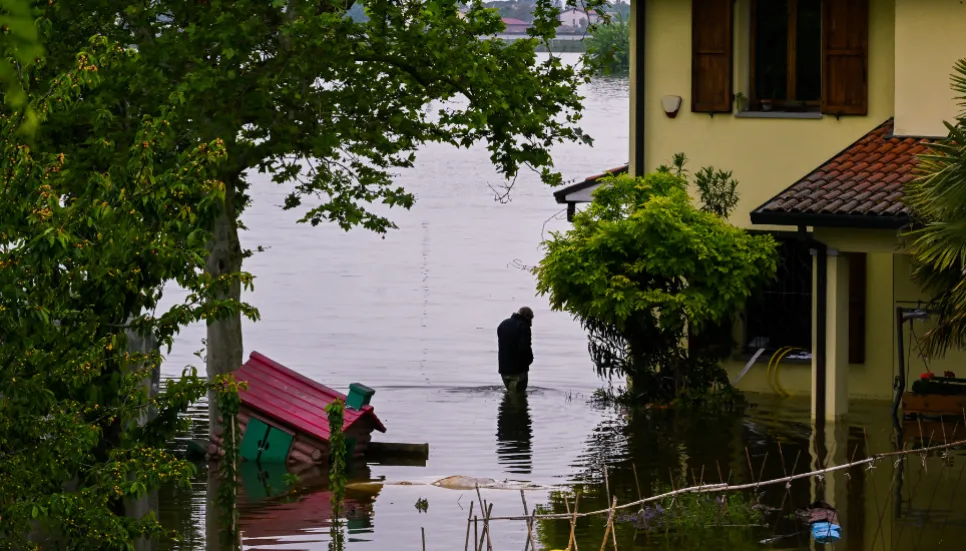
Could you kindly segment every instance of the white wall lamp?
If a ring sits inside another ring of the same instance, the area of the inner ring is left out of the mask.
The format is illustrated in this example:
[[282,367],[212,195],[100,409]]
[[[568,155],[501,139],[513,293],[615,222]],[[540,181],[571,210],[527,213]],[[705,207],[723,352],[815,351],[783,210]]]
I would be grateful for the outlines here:
[[682,97],[674,95],[665,95],[661,99],[662,106],[664,111],[669,118],[675,118],[679,111],[682,103]]

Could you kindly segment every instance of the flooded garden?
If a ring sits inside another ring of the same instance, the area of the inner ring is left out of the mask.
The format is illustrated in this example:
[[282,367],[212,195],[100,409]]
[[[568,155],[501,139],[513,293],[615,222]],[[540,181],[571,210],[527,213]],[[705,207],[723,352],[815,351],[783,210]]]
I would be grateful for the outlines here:
[[[327,471],[298,472],[297,482],[284,467],[240,466],[239,525],[244,549],[285,550],[359,549],[441,550],[478,549],[484,528],[480,497],[493,507],[484,549],[567,549],[596,549],[607,537],[609,549],[811,549],[817,544],[808,524],[798,514],[820,500],[834,505],[841,539],[827,545],[850,550],[959,549],[966,534],[966,499],[958,493],[966,457],[959,449],[916,454],[734,493],[684,495],[616,510],[609,533],[607,511],[616,497],[618,506],[686,487],[723,483],[747,485],[841,465],[897,449],[887,403],[857,403],[846,421],[817,431],[810,422],[808,401],[749,394],[750,408],[734,416],[694,417],[663,410],[629,410],[605,404],[588,354],[586,334],[566,313],[552,312],[545,299],[536,297],[530,268],[542,258],[541,240],[569,225],[545,185],[522,176],[505,203],[493,199],[501,181],[482,150],[427,146],[416,168],[399,173],[397,180],[418,195],[413,211],[392,213],[400,228],[384,236],[294,224],[294,217],[280,211],[284,190],[267,185],[253,186],[256,201],[245,215],[247,246],[264,248],[245,264],[256,277],[254,291],[245,297],[260,309],[261,321],[245,325],[245,354],[257,351],[310,378],[345,393],[352,382],[373,387],[372,407],[388,430],[373,441],[428,443],[428,459],[350,465],[344,511],[333,520]],[[582,178],[627,161],[627,79],[599,79],[586,87],[585,129],[597,139],[595,147],[565,146],[558,151],[558,166],[568,178]],[[183,541],[162,543],[162,549],[214,549],[221,529],[213,498],[217,478],[202,461],[192,488],[166,487],[157,498],[162,524],[183,534]],[[496,324],[523,304],[534,308],[533,343],[535,359],[526,398],[508,398],[496,369]],[[909,448],[966,438],[964,424],[909,426],[901,437]],[[176,377],[184,365],[195,364],[205,327],[193,325],[182,333],[162,372]],[[175,443],[180,450],[207,433],[207,408],[202,401],[192,411],[192,429]],[[468,477],[462,484],[432,484],[450,477]],[[529,531],[526,520],[498,520],[531,515],[537,515]],[[567,518],[575,506],[581,515],[573,526]],[[474,483],[485,481],[478,498]]]
[[[241,466],[240,525],[245,549],[422,549],[425,530],[426,549],[460,549],[483,536],[484,525],[474,484],[493,484],[479,490],[481,498],[493,506],[489,532],[493,549],[521,549],[532,535],[538,549],[566,549],[572,533],[578,548],[598,549],[604,539],[619,549],[811,549],[815,538],[802,515],[816,500],[834,504],[841,539],[829,545],[836,549],[861,550],[955,549],[966,534],[966,501],[960,492],[966,455],[960,450],[935,450],[861,463],[866,457],[896,451],[892,427],[880,403],[860,403],[846,423],[825,426],[822,441],[808,420],[808,403],[764,399],[744,415],[728,419],[684,418],[665,411],[624,412],[546,389],[534,388],[524,402],[508,406],[503,389],[485,386],[474,389],[384,389],[382,408],[402,424],[422,423],[424,430],[400,430],[406,435],[421,435],[431,443],[430,460],[409,465],[352,464],[343,516],[333,522],[327,471],[303,473],[296,484],[287,483],[285,467]],[[218,514],[209,519],[208,475],[203,464],[192,489],[169,488],[159,496],[162,522],[182,531],[186,538],[170,549],[198,549],[218,531]],[[909,422],[902,436],[907,450],[966,439],[962,424],[942,425]],[[731,485],[762,485],[734,493],[684,494],[616,511],[609,536],[607,510],[614,499],[619,506],[688,487],[717,485],[723,481]],[[461,403],[461,413],[443,421],[405,407],[415,397],[430,410]],[[857,466],[774,485],[770,481],[850,463]],[[520,489],[536,520],[528,532]],[[572,528],[569,516],[576,505],[582,515]],[[199,410],[197,432],[204,435],[205,419]],[[447,482],[453,472],[468,479]],[[477,523],[467,522],[472,508]]]
[[[927,362],[966,342],[966,302],[959,269],[966,188],[966,114],[943,141],[906,137],[936,155],[917,155],[890,119],[864,138],[884,137],[911,160],[886,169],[884,154],[840,168],[880,165],[889,212],[910,209],[869,227],[917,236],[908,270],[930,302],[898,300],[896,253],[888,280],[868,276],[868,249],[885,250],[879,242],[841,247],[808,235],[811,214],[792,220],[798,245],[735,224],[745,166],[688,165],[691,148],[699,163],[735,161],[703,125],[653,149],[651,110],[672,119],[688,101],[694,114],[744,111],[742,93],[731,95],[730,28],[711,31],[719,45],[705,48],[698,23],[729,25],[732,3],[715,2],[720,12],[692,8],[691,95],[672,77],[666,86],[644,71],[644,36],[650,8],[607,23],[607,2],[564,3],[573,17],[567,26],[555,2],[533,4],[529,24],[482,3],[149,2],[143,5],[13,0],[3,5],[3,179],[0,236],[0,549],[93,551],[392,550],[534,551],[819,549],[907,551],[962,548],[966,537],[966,409],[966,378],[929,366],[903,397],[914,352]],[[839,93],[823,88],[819,117],[870,116],[866,75]],[[865,300],[892,286],[898,341],[877,342]],[[865,8],[850,11],[831,6],[818,32],[867,42]],[[776,326],[809,307],[816,310],[772,337],[747,325],[741,349],[755,354],[734,380],[723,365],[736,357],[736,321]],[[795,390],[808,389],[805,365],[814,350],[812,403],[780,386],[777,367],[784,357],[802,363]],[[848,401],[850,396],[880,396],[894,376],[895,403]],[[882,351],[897,344],[897,365],[865,354],[866,340]],[[756,385],[762,368],[773,393],[743,394],[736,385]],[[586,44],[554,37],[565,26],[592,33]],[[966,60],[954,66],[953,89],[966,96]],[[811,117],[812,103],[784,101],[780,111]],[[495,42],[493,35],[523,27],[530,38]],[[753,304],[780,302],[773,317],[756,315]],[[920,342],[914,321],[932,321],[939,320]],[[774,281],[795,283],[778,296],[765,288]],[[895,418],[902,409],[947,418]],[[751,90],[764,112],[776,101]],[[824,185],[815,191],[824,201],[839,193]],[[825,83],[847,82],[825,66]],[[750,181],[779,181],[769,169]],[[851,392],[852,367],[865,370]],[[828,146],[821,134],[797,136]],[[750,159],[778,164],[780,154]]]

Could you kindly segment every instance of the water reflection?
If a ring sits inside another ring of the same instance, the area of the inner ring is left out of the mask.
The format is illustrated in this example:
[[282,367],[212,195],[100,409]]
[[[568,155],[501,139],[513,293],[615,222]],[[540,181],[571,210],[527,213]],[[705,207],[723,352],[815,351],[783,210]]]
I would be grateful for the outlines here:
[[[665,412],[629,412],[621,415],[623,423],[603,423],[587,439],[584,469],[573,477],[572,491],[580,494],[580,511],[607,509],[609,492],[622,504],[674,488],[727,480],[734,484],[755,484],[815,470],[849,464],[883,453],[895,453],[901,449],[894,441],[886,406],[877,403],[866,409],[858,408],[852,419],[818,428],[800,421],[807,418],[803,411],[763,408],[739,418],[690,418]],[[836,509],[843,537],[833,548],[851,551],[913,551],[917,549],[957,549],[966,534],[966,494],[957,491],[963,486],[966,458],[962,449],[886,457],[871,464],[856,465],[819,476],[800,478],[789,483],[765,484],[748,491],[748,497],[759,502],[765,519],[761,526],[681,527],[657,534],[647,533],[627,523],[616,526],[620,549],[714,549],[749,550],[762,548],[763,543],[772,548],[805,550],[816,547],[808,526],[795,514],[816,501],[826,501]],[[923,427],[918,422],[913,436],[907,422],[906,433],[898,435],[906,450],[955,440],[965,431],[955,423]],[[605,516],[580,519],[575,533],[581,546],[598,546],[605,534]],[[543,521],[539,531],[544,545],[550,549],[566,547],[571,527],[566,522]],[[566,511],[565,492],[550,495],[550,509],[557,514]],[[605,486],[602,473],[606,465],[609,478]]]
[[[808,423],[807,403],[798,408],[785,401],[730,418],[689,417],[668,412],[583,409],[604,419],[584,436],[584,441],[567,444],[584,450],[571,464],[574,472],[558,482],[563,490],[580,492],[580,511],[605,509],[608,492],[622,503],[694,482],[753,483],[852,462],[899,448],[894,437],[907,449],[966,438],[964,425],[907,422],[901,435],[893,435],[886,406],[855,407],[851,419],[817,429]],[[829,474],[760,488],[760,503],[765,507],[764,526],[693,527],[654,534],[624,522],[617,525],[619,549],[639,551],[725,549],[736,551],[815,548],[808,526],[796,518],[795,512],[820,499],[836,508],[843,538],[832,548],[847,551],[916,551],[920,549],[959,549],[966,536],[966,492],[960,491],[965,482],[966,458],[961,450],[889,458]],[[341,548],[421,550],[420,529],[424,527],[434,548],[457,548],[464,543],[469,492],[433,488],[425,483],[439,476],[430,463],[427,468],[410,468],[392,480],[410,482],[384,485],[369,471],[386,467],[355,465],[352,480],[376,482],[349,487],[343,518],[334,525],[325,472],[314,467],[301,472],[296,487],[286,487],[285,469],[244,465],[240,477],[240,522],[246,549],[302,549],[316,551]],[[531,472],[539,480],[546,449],[562,449],[554,438],[542,439],[543,414],[533,423],[531,410],[549,410],[551,393],[538,391],[528,396],[501,396],[497,410],[497,460],[505,473]],[[161,494],[161,518],[167,527],[183,530],[187,541],[163,548],[202,549],[193,519],[204,518],[205,484],[198,484],[190,491],[167,488]],[[541,521],[538,534],[544,549],[565,549],[569,536],[569,523]],[[604,517],[581,518],[576,531],[579,547],[598,548],[604,535]],[[527,535],[522,523],[507,522],[493,527],[498,548],[522,547]],[[519,514],[521,505],[518,493],[494,490],[483,494],[499,514]],[[529,503],[546,505],[556,513],[567,510],[561,492],[527,493]],[[421,497],[430,501],[429,513],[420,513],[413,505]],[[492,409],[491,393],[461,403],[484,403]],[[210,536],[207,549],[217,549]]]
[[501,400],[497,414],[497,441],[496,450],[498,461],[508,473],[528,475],[532,473],[532,421],[527,393],[516,393],[506,392]]
[[[889,403],[854,406],[849,420],[818,435],[809,423],[809,400],[772,400],[748,396],[762,405],[734,418],[691,418],[658,412],[629,413],[588,406],[587,397],[600,385],[587,358],[585,333],[567,314],[551,312],[545,300],[535,300],[533,275],[509,265],[515,259],[532,266],[542,257],[538,245],[548,231],[569,229],[547,189],[523,172],[508,206],[494,202],[488,184],[499,185],[484,146],[466,152],[434,144],[420,152],[418,168],[403,171],[395,181],[420,196],[413,211],[387,213],[401,228],[385,236],[295,224],[295,215],[278,211],[287,190],[262,179],[252,185],[253,205],[244,215],[247,245],[266,248],[245,263],[258,277],[255,293],[245,294],[261,311],[262,321],[245,327],[246,346],[269,354],[314,379],[339,389],[361,379],[378,389],[373,405],[389,427],[388,442],[430,442],[432,453],[423,466],[372,465],[374,477],[413,483],[371,487],[371,493],[348,492],[347,527],[333,529],[325,480],[304,476],[294,493],[276,496],[277,477],[269,473],[241,482],[243,497],[241,516],[246,548],[324,551],[343,537],[351,551],[421,551],[420,528],[426,528],[429,549],[463,549],[471,493],[434,488],[424,484],[453,474],[501,479],[518,472],[540,484],[556,484],[581,491],[581,511],[606,507],[605,465],[611,493],[624,503],[683,480],[747,482],[893,450]],[[942,466],[940,456],[880,462],[875,469],[859,469],[767,490],[762,502],[783,512],[768,517],[769,527],[750,530],[722,529],[681,546],[618,525],[621,551],[663,549],[809,549],[813,544],[792,513],[823,495],[839,512],[844,540],[833,548],[850,551],[916,551],[920,549],[960,549],[966,538],[966,491],[960,491],[966,459],[957,451],[953,470]],[[580,91],[586,97],[585,130],[596,138],[595,148],[561,145],[554,156],[566,179],[582,178],[627,161],[627,79],[598,79]],[[524,301],[539,309],[533,337],[541,389],[514,404],[493,387],[495,347],[490,322]],[[204,549],[207,472],[203,464],[193,488],[164,487],[160,496],[161,522],[184,535],[181,542],[164,542],[162,549]],[[164,372],[177,376],[204,336],[204,323],[183,330]],[[496,549],[523,549],[527,531],[521,522],[496,526]],[[545,549],[565,549],[569,534],[567,522],[543,523],[537,528]],[[922,423],[907,428],[905,446],[944,438],[956,429]],[[603,518],[580,520],[577,532],[580,549],[597,549],[603,536]],[[518,492],[484,491],[496,514],[520,514],[522,505]],[[528,491],[527,502],[565,510],[561,496]],[[207,410],[199,408],[191,437],[207,434]],[[432,502],[427,514],[418,512],[413,504],[422,497]],[[759,541],[787,534],[782,540],[763,546]]]
[[[347,532],[350,538],[362,538],[373,531],[372,506],[380,491],[379,486],[347,489],[341,518],[333,519],[332,494],[328,489],[328,472],[316,466],[293,470],[283,465],[259,465],[251,461],[241,467],[242,491],[240,502],[240,524],[245,548],[272,549],[290,548],[317,549],[332,543],[341,548]],[[349,481],[368,481],[372,475],[367,465],[353,463],[349,472]],[[298,482],[292,485],[285,475],[298,475]]]

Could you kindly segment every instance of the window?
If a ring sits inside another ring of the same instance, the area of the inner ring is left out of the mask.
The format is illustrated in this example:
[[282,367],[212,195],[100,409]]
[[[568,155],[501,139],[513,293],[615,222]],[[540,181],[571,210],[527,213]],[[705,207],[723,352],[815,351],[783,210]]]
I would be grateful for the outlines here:
[[812,291],[812,260],[809,246],[795,236],[786,235],[774,235],[778,245],[779,261],[776,277],[770,284],[749,299],[746,306],[744,340],[741,351],[746,354],[752,354],[760,348],[765,348],[768,357],[782,347],[793,347],[811,351],[812,339],[811,331]]
[[749,97],[751,109],[800,110],[817,110],[830,115],[865,115],[868,111],[868,62],[869,0],[741,0],[741,4],[750,7],[750,15],[747,56],[749,81],[734,90],[734,0],[692,0],[692,79],[691,102],[693,113],[731,113],[736,90]]
[[[747,356],[753,354],[760,348],[766,348],[766,359],[783,347],[792,347],[812,352],[812,287],[813,265],[809,246],[797,237],[787,235],[773,235],[778,245],[779,260],[776,277],[769,285],[750,298],[746,303],[744,325],[744,340],[740,351]],[[849,267],[848,298],[848,360],[850,364],[864,364],[866,355],[867,263],[867,255],[863,253],[846,253]]]
[[866,319],[867,297],[867,255],[863,253],[848,253],[849,277],[848,326],[848,360],[850,364],[864,364],[866,356]]
[[818,110],[821,104],[822,52],[821,0],[753,0],[751,11],[749,68],[751,89],[751,108],[772,108],[769,102],[778,110]]

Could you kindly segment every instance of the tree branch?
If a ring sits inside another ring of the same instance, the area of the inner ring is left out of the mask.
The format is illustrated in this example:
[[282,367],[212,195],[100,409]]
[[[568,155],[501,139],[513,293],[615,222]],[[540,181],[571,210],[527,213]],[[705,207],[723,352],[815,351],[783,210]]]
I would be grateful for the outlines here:
[[470,90],[456,80],[448,76],[434,75],[428,77],[420,72],[419,68],[407,62],[403,59],[394,56],[371,54],[369,55],[359,55],[355,56],[355,61],[381,63],[392,66],[405,72],[411,76],[415,81],[425,88],[427,88],[434,82],[440,82],[448,85],[465,96],[472,102],[474,97]]

